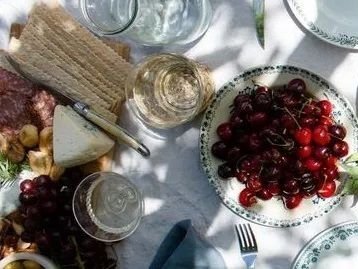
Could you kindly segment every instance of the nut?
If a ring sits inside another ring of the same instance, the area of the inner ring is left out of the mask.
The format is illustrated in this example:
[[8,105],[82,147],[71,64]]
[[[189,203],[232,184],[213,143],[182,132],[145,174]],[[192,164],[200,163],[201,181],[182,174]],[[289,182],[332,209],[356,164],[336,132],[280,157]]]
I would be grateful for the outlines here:
[[40,151],[44,152],[50,155],[52,155],[53,149],[53,128],[51,127],[45,127],[40,133],[39,143],[39,147]]
[[28,152],[29,162],[30,166],[33,171],[41,175],[49,175],[51,170],[52,164],[52,157],[47,154],[47,153],[39,151],[30,151]]
[[32,148],[38,145],[39,141],[39,139],[38,128],[35,126],[31,124],[25,124],[20,131],[19,135],[19,139],[23,146],[30,148]]
[[21,225],[13,221],[12,224],[13,229],[18,236],[20,236],[24,230],[24,227]]
[[19,163],[23,161],[25,156],[25,150],[23,146],[17,139],[12,139],[14,140],[9,141],[9,149],[7,153],[7,157],[11,162],[15,163]]

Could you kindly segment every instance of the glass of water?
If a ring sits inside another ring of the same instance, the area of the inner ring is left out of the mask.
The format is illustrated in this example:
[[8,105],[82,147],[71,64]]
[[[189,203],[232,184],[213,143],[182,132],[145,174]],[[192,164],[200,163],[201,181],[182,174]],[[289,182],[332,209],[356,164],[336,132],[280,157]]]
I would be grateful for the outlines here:
[[121,175],[111,172],[97,172],[86,177],[77,187],[73,198],[73,211],[77,222],[84,232],[95,239],[105,242],[113,242],[121,240],[132,234],[138,226],[144,210],[144,203],[141,194],[138,190],[135,185]]
[[210,23],[212,15],[210,0],[80,0],[82,12],[88,26],[91,30],[100,35],[112,35],[121,34],[146,45],[183,44],[189,43],[195,40],[205,33]]

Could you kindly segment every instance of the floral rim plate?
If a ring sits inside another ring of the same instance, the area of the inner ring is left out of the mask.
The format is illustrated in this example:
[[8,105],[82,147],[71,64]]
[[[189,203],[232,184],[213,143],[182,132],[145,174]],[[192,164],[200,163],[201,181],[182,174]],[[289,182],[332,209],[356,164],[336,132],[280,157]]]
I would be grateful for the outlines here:
[[358,5],[358,1],[354,0],[337,1],[335,0],[287,0],[288,3],[294,15],[303,26],[312,33],[321,39],[337,46],[352,49],[358,49],[358,19],[357,15]]
[[243,189],[244,185],[234,179],[226,181],[219,179],[217,172],[217,168],[222,162],[211,155],[211,147],[215,142],[219,140],[216,131],[217,126],[221,123],[228,120],[230,113],[230,107],[234,98],[238,93],[249,92],[253,89],[255,83],[271,86],[275,86],[287,84],[292,78],[302,78],[306,83],[308,90],[314,95],[320,99],[329,99],[332,103],[334,107],[333,114],[336,121],[344,125],[347,130],[347,135],[346,140],[350,147],[350,152],[356,152],[358,149],[358,122],[350,105],[325,79],[311,72],[301,68],[284,65],[277,65],[275,66],[267,66],[254,68],[242,73],[226,84],[218,91],[212,103],[207,110],[203,118],[200,133],[200,156],[203,169],[208,177],[209,181],[224,204],[236,214],[255,223],[272,227],[290,227],[308,223],[328,213],[338,206],[342,199],[342,195],[337,195],[329,199],[322,199],[316,196],[309,199],[304,200],[300,206],[293,210],[286,210],[283,205],[282,201],[274,198],[269,201],[259,201],[254,207],[246,208],[240,205],[237,200],[239,192]]
[[[353,242],[358,242],[358,221],[353,222],[346,222],[327,229],[317,235],[310,241],[307,244],[300,252],[293,263],[291,269],[311,269],[315,268],[319,269],[322,268],[329,269],[335,267],[335,268],[344,264],[337,264],[340,262],[344,262],[345,268],[354,268],[357,264],[357,253],[352,250],[357,251],[358,244]],[[352,260],[347,258],[354,253],[355,255],[355,264],[352,264]],[[355,247],[351,246],[355,244]]]

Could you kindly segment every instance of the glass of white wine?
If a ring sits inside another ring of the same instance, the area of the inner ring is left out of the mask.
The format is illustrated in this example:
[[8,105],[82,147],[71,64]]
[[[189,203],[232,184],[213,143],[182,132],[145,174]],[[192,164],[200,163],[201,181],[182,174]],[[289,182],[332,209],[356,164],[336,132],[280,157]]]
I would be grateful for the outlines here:
[[207,83],[203,74],[203,70],[200,65],[193,61],[180,55],[163,53],[146,57],[142,62],[138,64],[135,70],[129,77],[126,84],[126,93],[128,105],[134,114],[143,122],[151,127],[161,129],[165,129],[174,127],[189,121],[195,117],[202,109],[207,100]]
[[142,196],[136,186],[127,179],[120,175],[112,172],[97,172],[86,177],[77,187],[73,198],[73,211],[77,222],[84,232],[95,239],[105,242],[113,242],[121,240],[132,234],[138,226],[144,210],[144,204]]

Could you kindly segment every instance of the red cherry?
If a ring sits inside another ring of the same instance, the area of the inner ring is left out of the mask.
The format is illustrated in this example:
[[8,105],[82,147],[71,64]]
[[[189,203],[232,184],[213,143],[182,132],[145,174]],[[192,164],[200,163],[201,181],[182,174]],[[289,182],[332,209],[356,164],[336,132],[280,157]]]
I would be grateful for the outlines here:
[[306,145],[304,146],[300,146],[297,150],[297,154],[300,159],[304,159],[310,157],[312,152],[312,147],[310,145]]
[[264,86],[260,86],[256,88],[255,93],[256,94],[266,93],[264,94],[269,93],[270,93],[270,89],[268,87]]
[[325,116],[329,116],[332,112],[333,108],[331,103],[327,100],[322,100],[318,102],[318,105],[321,110],[321,114]]
[[329,133],[335,138],[342,140],[345,138],[347,132],[345,127],[341,125],[333,125],[329,127]]
[[278,182],[268,182],[266,188],[273,196],[276,196],[280,194],[281,192],[281,188]]
[[332,181],[337,179],[339,178],[339,174],[337,166],[332,168],[326,168],[321,172],[322,176],[322,178],[324,181],[324,182],[328,181]]
[[221,140],[222,139],[223,141],[227,141],[231,140],[233,133],[231,128],[231,124],[227,122],[220,124],[217,128],[217,133]]
[[331,118],[324,116],[323,116],[319,119],[318,123],[321,125],[326,126],[331,126],[333,124],[333,120]]
[[255,112],[251,114],[247,117],[247,119],[248,123],[253,126],[255,127],[265,125],[268,121],[268,115],[264,112]]
[[294,135],[296,141],[301,145],[306,145],[310,144],[312,138],[312,134],[311,130],[305,127],[296,131]]
[[255,175],[251,175],[247,182],[247,188],[253,192],[255,193],[261,190],[262,188],[261,178],[257,175],[253,174]]
[[285,181],[283,185],[283,193],[287,195],[291,195],[299,193],[300,189],[299,187],[299,183],[295,180],[294,179],[290,179],[290,180]]
[[325,161],[325,165],[327,168],[331,168],[336,167],[336,164],[338,160],[337,158],[333,156],[329,156]]
[[332,197],[335,193],[336,189],[336,185],[335,181],[327,181],[320,189],[317,193],[321,198],[327,198]]
[[235,177],[236,177],[238,181],[245,184],[248,180],[250,176],[250,174],[244,170],[240,170],[235,173]]
[[239,115],[235,113],[230,117],[230,122],[232,127],[234,128],[238,128],[242,126],[244,123],[244,122],[243,118]]
[[250,207],[256,203],[257,203],[257,201],[255,197],[255,195],[252,191],[247,188],[246,188],[242,190],[239,195],[239,202],[242,206],[246,207]]
[[291,196],[290,196],[285,199],[285,205],[287,209],[293,209],[297,207],[298,207],[301,202],[303,198],[301,194],[296,194]]
[[331,140],[331,138],[328,132],[326,127],[321,125],[320,125],[316,127],[315,127],[312,133],[312,138],[314,142],[318,145],[323,146],[329,144],[329,143]]
[[302,94],[303,93],[306,91],[306,85],[304,81],[302,79],[296,78],[297,79],[293,79],[288,83],[287,88],[287,89],[296,93]]
[[299,121],[301,126],[304,127],[312,128],[316,123],[316,119],[312,117],[302,117]]
[[315,112],[315,108],[314,104],[312,104],[313,102],[310,103],[310,104],[306,104],[303,109],[303,113],[307,116],[309,117],[310,116],[314,116]]
[[256,195],[259,199],[264,200],[269,200],[273,197],[272,193],[267,189],[265,188],[256,193]]
[[344,141],[339,141],[335,143],[332,148],[332,151],[335,156],[339,158],[343,157],[347,155],[349,151],[349,147],[347,143]]
[[290,130],[291,129],[295,129],[297,126],[296,122],[294,120],[290,114],[286,113],[282,115],[280,119],[281,125],[285,128]]
[[319,170],[321,166],[321,162],[312,158],[309,158],[305,160],[305,166],[309,171],[313,172]]
[[325,146],[323,146],[315,148],[314,152],[314,156],[319,160],[324,160],[328,158],[329,156],[329,148]]

